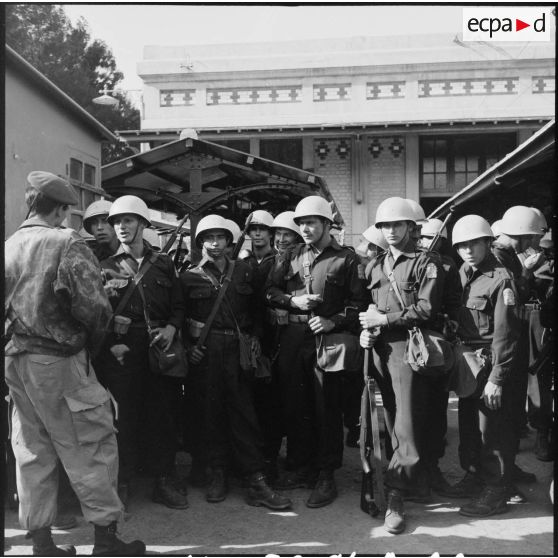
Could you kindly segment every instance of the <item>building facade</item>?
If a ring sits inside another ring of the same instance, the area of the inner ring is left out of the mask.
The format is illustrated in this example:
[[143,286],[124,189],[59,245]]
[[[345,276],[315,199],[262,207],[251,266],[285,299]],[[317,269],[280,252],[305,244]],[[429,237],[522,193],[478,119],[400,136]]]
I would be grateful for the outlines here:
[[248,44],[144,47],[144,59],[138,63],[138,73],[144,82],[142,130],[119,132],[130,143],[142,144],[143,150],[178,138],[182,128],[195,128],[201,139],[216,142],[324,176],[347,224],[346,241],[355,245],[361,232],[373,221],[377,206],[387,196],[413,197],[429,211],[450,197],[526,139],[554,116],[555,78],[555,43],[465,43],[453,35],[400,37],[375,37]]

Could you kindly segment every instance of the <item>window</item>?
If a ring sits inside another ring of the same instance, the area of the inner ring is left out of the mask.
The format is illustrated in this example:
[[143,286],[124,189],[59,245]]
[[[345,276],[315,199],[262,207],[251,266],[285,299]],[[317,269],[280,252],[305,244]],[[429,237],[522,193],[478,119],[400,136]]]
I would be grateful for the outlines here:
[[298,168],[302,168],[303,160],[302,138],[293,138],[289,139],[260,139],[260,157],[268,159],[294,167]]
[[70,161],[70,179],[75,180],[82,183],[83,173],[83,163],[77,159],[71,158]]
[[99,166],[98,161],[93,157],[72,148],[69,163],[66,167],[66,173],[78,196],[78,204],[70,207],[70,214],[68,217],[68,225],[77,231],[81,230],[84,210],[93,202],[100,199],[106,194],[97,184],[98,175],[97,171]]
[[83,182],[88,185],[92,186],[96,186],[96,180],[95,182],[96,174],[96,168],[93,166],[85,163],[84,168]]
[[492,134],[472,135],[458,136],[425,136],[420,138],[420,157],[421,195],[432,196],[451,194],[460,190],[515,148],[516,144],[516,134]]

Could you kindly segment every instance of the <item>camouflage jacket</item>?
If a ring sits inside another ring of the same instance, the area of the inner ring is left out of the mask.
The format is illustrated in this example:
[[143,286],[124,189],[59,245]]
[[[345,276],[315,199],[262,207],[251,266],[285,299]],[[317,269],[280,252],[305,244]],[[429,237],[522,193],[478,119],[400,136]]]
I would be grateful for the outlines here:
[[75,354],[85,347],[95,354],[102,342],[111,313],[111,307],[102,284],[100,269],[96,259],[82,238],[74,230],[54,228],[36,216],[25,221],[5,243],[5,286],[6,325],[12,323],[13,335],[5,350],[7,355],[25,352],[62,356]]

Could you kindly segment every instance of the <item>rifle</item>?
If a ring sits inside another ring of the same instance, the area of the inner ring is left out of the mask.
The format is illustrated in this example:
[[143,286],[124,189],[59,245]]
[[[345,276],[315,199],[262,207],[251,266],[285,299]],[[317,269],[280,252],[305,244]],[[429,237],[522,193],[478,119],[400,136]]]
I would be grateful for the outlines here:
[[455,210],[455,205],[450,206],[449,211],[444,220],[442,225],[434,237],[428,249],[430,251],[436,251],[436,246],[441,236],[442,231],[447,225]]
[[253,211],[248,216],[245,222],[244,228],[237,242],[234,250],[231,255],[231,259],[235,260],[237,259],[243,244],[246,236],[248,233],[248,229],[252,220],[253,216]]
[[[182,219],[179,223],[176,228],[171,235],[162,250],[163,253],[168,254],[168,253],[177,237],[179,235],[183,225],[190,215],[190,213],[186,213]],[[181,239],[185,235],[181,234]]]

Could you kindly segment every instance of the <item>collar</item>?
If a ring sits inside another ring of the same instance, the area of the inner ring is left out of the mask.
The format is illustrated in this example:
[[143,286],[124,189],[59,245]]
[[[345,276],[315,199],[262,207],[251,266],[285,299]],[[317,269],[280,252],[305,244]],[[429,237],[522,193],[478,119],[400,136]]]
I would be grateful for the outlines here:
[[[135,257],[123,250],[123,245],[120,243],[117,250],[113,255],[109,256],[110,258],[119,259],[125,256],[128,257]],[[142,257],[144,258],[149,256],[153,250],[151,246],[147,241],[143,240],[143,244],[144,250]]]
[[[409,238],[408,242],[405,245],[401,251],[400,249],[401,255],[411,259],[416,258],[421,252],[417,248],[413,240]],[[384,258],[389,255],[395,260],[389,248],[383,253],[385,254]]]
[[324,252],[328,249],[330,248],[336,251],[340,251],[343,247],[339,244],[333,235],[331,235],[329,244],[326,245],[319,254],[317,252],[315,247],[311,244],[306,246],[307,249],[311,250],[313,254],[318,255]]
[[[488,277],[494,277],[495,269],[498,263],[495,257],[490,253],[489,253],[485,259],[481,262],[477,268],[477,270],[479,273]],[[464,269],[467,274],[470,269],[472,269],[470,265],[464,262]]]
[[[203,268],[206,264],[210,264],[219,269],[213,260],[209,259],[207,255],[203,255],[202,258],[196,267]],[[230,264],[230,258],[226,255],[224,256],[226,263],[225,268],[223,273],[226,273]]]
[[18,228],[23,228],[35,226],[40,226],[53,229],[57,227],[54,227],[39,216],[35,216],[25,220]]

